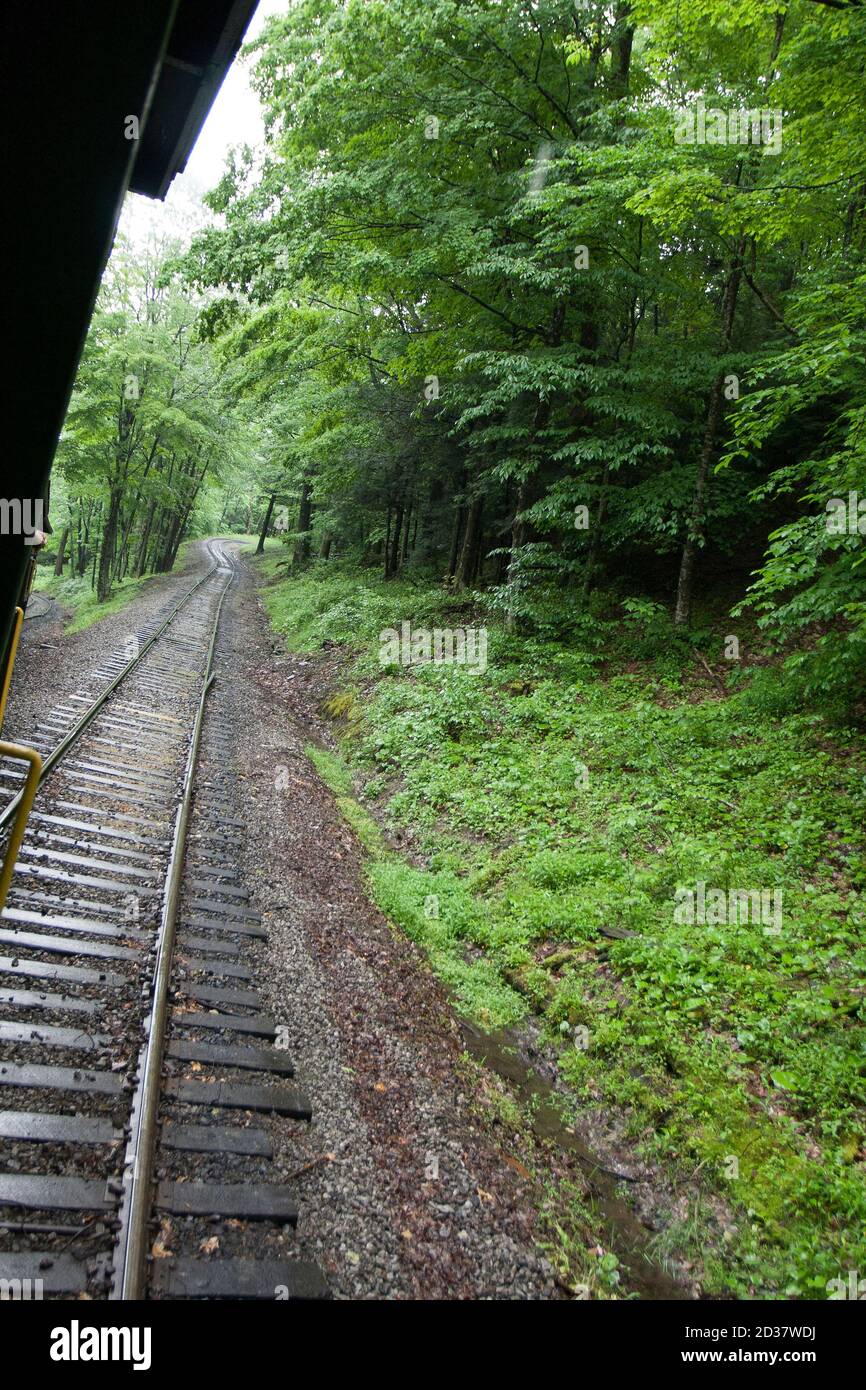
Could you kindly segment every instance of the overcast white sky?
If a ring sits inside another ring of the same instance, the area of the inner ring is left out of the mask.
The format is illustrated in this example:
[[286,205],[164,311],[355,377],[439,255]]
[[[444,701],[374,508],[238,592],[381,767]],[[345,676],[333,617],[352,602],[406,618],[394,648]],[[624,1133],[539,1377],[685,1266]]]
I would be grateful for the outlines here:
[[[191,154],[185,172],[176,176],[163,203],[134,194],[127,195],[120,222],[120,231],[136,244],[144,244],[151,234],[182,237],[187,242],[196,228],[213,217],[201,204],[201,196],[218,183],[224,168],[226,154],[231,146],[263,143],[264,131],[259,101],[249,84],[250,59],[238,58],[229,70]],[[245,37],[245,43],[259,34],[269,16],[287,11],[287,0],[260,0]]]

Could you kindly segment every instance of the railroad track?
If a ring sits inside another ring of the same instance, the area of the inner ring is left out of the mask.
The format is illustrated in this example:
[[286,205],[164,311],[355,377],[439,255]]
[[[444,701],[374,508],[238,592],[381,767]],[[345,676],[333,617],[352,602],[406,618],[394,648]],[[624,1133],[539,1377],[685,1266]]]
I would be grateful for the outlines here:
[[[310,1104],[293,1082],[293,1069],[254,984],[265,935],[241,878],[236,840],[244,828],[228,711],[210,691],[222,607],[234,576],[234,558],[219,542],[208,542],[212,565],[187,593],[93,672],[74,696],[47,715],[32,740],[44,758],[43,776],[0,923],[0,1280],[15,1296],[119,1298],[322,1298],[328,1293],[317,1266],[290,1258],[298,1205],[286,1182],[269,1182],[274,1126],[309,1121]],[[12,824],[21,775],[12,763],[0,775],[10,799],[0,818],[0,835]]]

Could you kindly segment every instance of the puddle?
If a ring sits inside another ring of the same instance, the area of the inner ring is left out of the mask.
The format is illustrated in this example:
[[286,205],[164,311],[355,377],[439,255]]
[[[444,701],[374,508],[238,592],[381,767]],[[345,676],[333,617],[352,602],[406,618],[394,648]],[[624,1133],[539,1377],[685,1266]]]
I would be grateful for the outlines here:
[[690,1292],[656,1264],[648,1253],[649,1236],[646,1229],[617,1192],[620,1180],[564,1124],[553,1086],[533,1070],[521,1056],[517,1036],[507,1029],[486,1033],[465,1019],[459,1019],[466,1049],[475,1059],[506,1081],[524,1110],[534,1132],[540,1139],[554,1142],[561,1149],[573,1155],[586,1179],[597,1210],[602,1219],[608,1247],[616,1254],[624,1273],[623,1283],[643,1300],[690,1300]]

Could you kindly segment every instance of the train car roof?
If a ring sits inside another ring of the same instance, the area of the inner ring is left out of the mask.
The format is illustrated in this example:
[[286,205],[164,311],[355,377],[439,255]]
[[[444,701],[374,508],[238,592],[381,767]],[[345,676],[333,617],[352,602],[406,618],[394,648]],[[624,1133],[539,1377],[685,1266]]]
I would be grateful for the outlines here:
[[215,96],[236,53],[258,0],[181,0],[170,34],[133,169],[130,191],[162,200],[176,174],[182,172]]

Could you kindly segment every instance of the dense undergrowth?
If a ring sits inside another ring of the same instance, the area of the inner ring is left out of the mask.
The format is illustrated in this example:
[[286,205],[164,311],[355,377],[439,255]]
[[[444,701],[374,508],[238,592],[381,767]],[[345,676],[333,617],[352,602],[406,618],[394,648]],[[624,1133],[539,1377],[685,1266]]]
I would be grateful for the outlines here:
[[[488,667],[482,674],[456,665],[381,666],[379,632],[409,617],[415,625],[451,627],[485,619],[444,591],[321,565],[299,578],[280,579],[275,555],[260,562],[271,583],[263,593],[273,622],[293,650],[314,651],[327,641],[358,651],[348,677],[328,705],[340,738],[340,755],[311,750],[368,851],[371,888],[381,909],[419,943],[466,1012],[488,1026],[510,1024],[535,1011],[581,1106],[626,1108],[629,1134],[647,1156],[690,1178],[690,1198],[657,1241],[660,1256],[677,1247],[701,1261],[705,1288],[735,1296],[826,1298],[827,1281],[866,1262],[864,1173],[863,890],[864,743],[859,731],[797,706],[795,687],[766,665],[710,678],[691,644],[669,630],[665,614],[650,604],[615,605],[600,598],[567,642],[516,637],[490,624]],[[710,909],[704,922],[677,921],[677,889],[765,890],[768,910],[757,922]],[[702,634],[710,666],[723,643],[708,618]],[[377,825],[401,832],[401,854],[389,849]]]

